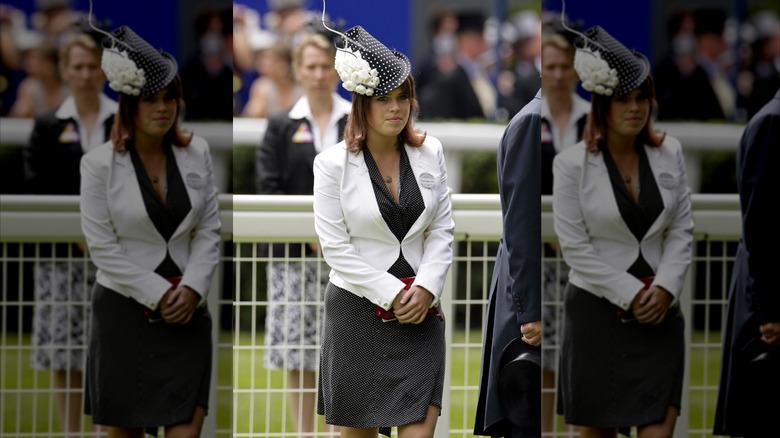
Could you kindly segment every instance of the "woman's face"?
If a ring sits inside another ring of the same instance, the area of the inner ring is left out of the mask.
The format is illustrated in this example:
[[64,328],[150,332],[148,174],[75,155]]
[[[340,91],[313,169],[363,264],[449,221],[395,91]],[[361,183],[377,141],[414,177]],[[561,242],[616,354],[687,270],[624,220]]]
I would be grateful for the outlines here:
[[63,77],[66,83],[74,94],[79,94],[81,93],[98,95],[102,90],[105,79],[105,77],[100,67],[100,59],[96,53],[80,45],[74,45],[69,50],[63,69]]
[[626,95],[614,98],[611,100],[608,118],[608,130],[610,136],[627,137],[636,137],[644,128],[648,121],[650,109],[650,99],[638,87]]
[[137,111],[135,118],[136,130],[136,135],[140,134],[149,137],[162,137],[171,129],[175,121],[177,109],[177,100],[170,91],[166,88],[153,95],[140,98]]
[[372,97],[368,117],[368,137],[397,137],[405,127],[409,119],[411,108],[411,102],[409,96],[399,87],[385,95],[376,96]]
[[309,99],[327,97],[331,96],[334,91],[337,82],[339,78],[333,64],[332,56],[326,51],[314,45],[307,45],[303,49],[300,55],[300,61],[297,66],[296,77],[304,92]]
[[542,58],[542,83],[543,95],[548,96],[559,95],[564,96],[570,96],[574,90],[578,79],[576,72],[573,67],[573,59],[570,53],[551,44],[547,44],[543,49]]

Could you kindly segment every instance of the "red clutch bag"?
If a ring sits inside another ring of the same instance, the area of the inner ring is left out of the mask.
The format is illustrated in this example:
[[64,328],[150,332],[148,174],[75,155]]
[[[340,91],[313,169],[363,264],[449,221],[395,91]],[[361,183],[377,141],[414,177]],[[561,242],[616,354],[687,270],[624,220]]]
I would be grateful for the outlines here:
[[[377,316],[381,318],[383,322],[387,322],[392,321],[397,319],[392,308],[388,310],[386,310],[379,306],[375,306],[375,312]],[[416,277],[407,277],[398,279],[405,283],[404,290],[408,290],[412,285]],[[436,316],[440,320],[438,321],[443,321],[443,317],[437,308],[429,308],[427,314]]]

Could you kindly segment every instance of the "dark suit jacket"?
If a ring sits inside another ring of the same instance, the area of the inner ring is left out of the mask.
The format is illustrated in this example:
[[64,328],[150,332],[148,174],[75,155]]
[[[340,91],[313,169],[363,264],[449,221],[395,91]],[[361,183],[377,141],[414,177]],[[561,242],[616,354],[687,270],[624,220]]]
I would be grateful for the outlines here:
[[486,118],[484,113],[466,72],[461,66],[457,66],[453,71],[439,76],[431,81],[426,87],[420,91],[419,101],[420,107],[420,118],[425,120],[444,119],[454,119],[463,120],[473,118]]
[[[492,279],[488,307],[486,328],[484,332],[482,362],[475,430],[476,435],[506,436],[512,427],[507,420],[499,401],[497,387],[499,358],[505,346],[512,340],[520,335],[520,326],[526,322],[541,321],[541,213],[540,182],[541,90],[534,99],[525,106],[510,122],[502,138],[498,152],[498,179],[503,218],[503,235],[498,251]],[[529,431],[525,436],[539,436],[537,432]],[[538,412],[528,415],[542,415]]]
[[[83,153],[81,141],[67,141],[67,137],[62,135],[69,125],[77,126],[73,119],[59,119],[54,111],[36,118],[28,145],[24,152],[25,192],[32,194],[78,195],[80,190],[80,183],[79,166]],[[104,123],[103,127],[105,135],[104,139],[108,141],[115,116],[110,116]]]
[[[769,102],[748,123],[741,139],[737,156],[737,171],[742,221],[742,237],[734,264],[723,344],[719,392],[714,429],[716,435],[740,436],[761,423],[775,434],[779,431],[776,415],[780,410],[780,371],[778,347],[772,347],[774,362],[771,372],[764,372],[747,363],[760,349],[770,351],[768,345],[760,341],[759,324],[780,321],[780,294],[774,276],[776,269],[777,251],[780,246],[773,209],[777,203],[775,174],[779,163],[778,148],[780,144],[780,89]],[[760,432],[754,432],[758,436],[770,436]]]
[[[274,114],[269,118],[265,134],[261,144],[256,153],[256,190],[258,194],[312,195],[314,182],[313,167],[314,158],[317,154],[313,140],[307,141],[294,140],[295,133],[304,125],[313,133],[313,129],[306,118],[296,119],[290,118],[287,111]],[[301,245],[289,245],[289,257],[301,257]],[[344,116],[339,122],[338,128],[339,134],[339,141],[343,140],[343,134],[348,116]],[[273,249],[276,256],[285,254],[285,244],[276,244]],[[267,246],[261,244],[261,254],[266,255]]]

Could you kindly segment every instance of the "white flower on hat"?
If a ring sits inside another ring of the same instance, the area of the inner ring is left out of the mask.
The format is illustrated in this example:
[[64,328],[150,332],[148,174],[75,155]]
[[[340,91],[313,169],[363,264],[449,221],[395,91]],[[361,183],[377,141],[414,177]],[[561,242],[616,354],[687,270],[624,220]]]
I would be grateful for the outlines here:
[[373,96],[375,87],[379,85],[380,81],[377,69],[372,69],[367,60],[366,62],[359,51],[353,51],[346,46],[344,49],[339,49],[336,54],[334,65],[342,81],[342,87],[349,91],[368,96]]
[[608,63],[603,59],[598,51],[593,51],[587,47],[582,49],[577,49],[574,61],[574,67],[580,78],[584,89],[601,95],[612,96],[615,87],[618,85],[619,80],[616,69],[610,68]]
[[138,96],[142,87],[146,84],[146,79],[144,70],[138,68],[135,62],[129,58],[127,52],[113,49],[104,49],[102,57],[101,66],[108,80],[110,88],[118,92],[130,95]]

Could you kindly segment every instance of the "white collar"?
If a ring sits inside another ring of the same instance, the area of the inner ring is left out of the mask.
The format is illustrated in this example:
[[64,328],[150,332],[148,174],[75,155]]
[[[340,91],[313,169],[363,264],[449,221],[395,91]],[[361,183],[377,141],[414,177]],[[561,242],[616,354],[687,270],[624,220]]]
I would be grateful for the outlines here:
[[[311,109],[307,98],[304,96],[297,101],[288,113],[288,116],[293,119],[298,119],[311,118],[312,116]],[[332,117],[337,114],[339,119],[345,115],[348,115],[351,111],[351,102],[346,100],[336,93],[333,93],[333,102]]]
[[[303,95],[293,106],[287,114],[292,119],[313,119],[311,112],[311,108],[309,105],[309,100]],[[352,103],[342,97],[337,93],[333,93],[333,110],[331,114],[331,118],[337,114],[339,119],[348,114],[352,111]]]
[[[577,120],[583,115],[588,114],[591,106],[589,102],[581,97],[575,92],[572,95],[572,108],[570,120]],[[546,99],[542,99],[541,113],[541,117],[551,121],[552,117],[549,105],[549,101]]]
[[[97,121],[101,124],[112,115],[116,113],[118,109],[118,103],[102,93],[99,95],[99,108]],[[75,104],[74,97],[68,96],[55,113],[56,118],[65,120],[71,118],[78,120],[78,113]]]

